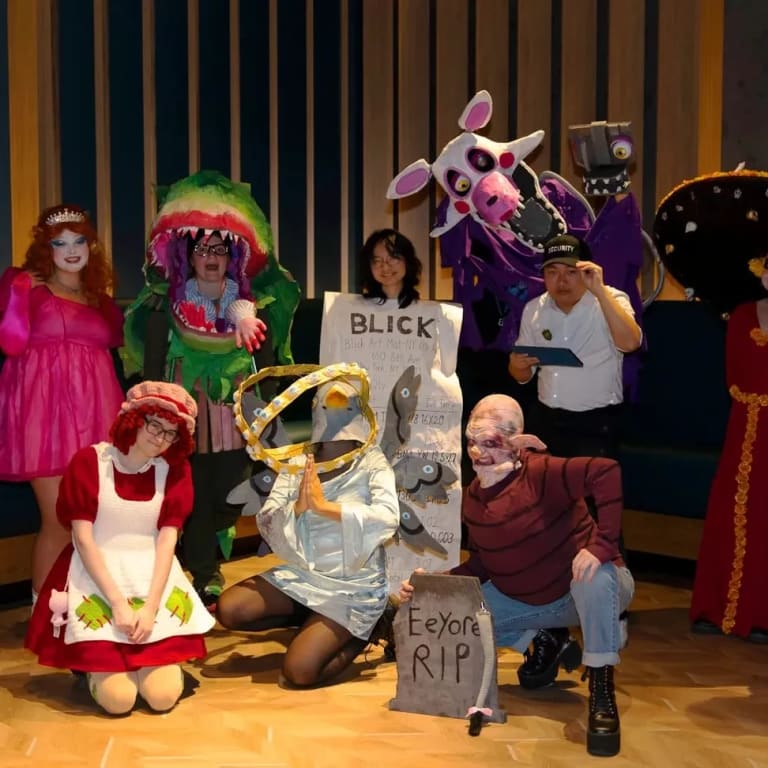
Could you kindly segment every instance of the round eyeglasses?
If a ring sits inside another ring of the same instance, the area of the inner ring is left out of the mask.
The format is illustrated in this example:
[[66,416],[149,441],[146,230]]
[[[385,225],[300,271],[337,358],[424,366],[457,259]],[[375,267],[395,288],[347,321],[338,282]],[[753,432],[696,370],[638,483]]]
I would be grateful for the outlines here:
[[199,242],[194,247],[192,252],[196,255],[207,255],[212,254],[219,257],[229,255],[229,246],[224,243],[220,243],[212,245]]
[[151,435],[162,439],[171,444],[175,443],[180,437],[178,430],[172,429],[166,429],[157,421],[145,415],[145,423],[147,432]]
[[370,259],[370,264],[374,267],[391,266],[398,263],[402,262],[402,257],[395,255],[389,255],[391,256],[381,257],[377,256]]

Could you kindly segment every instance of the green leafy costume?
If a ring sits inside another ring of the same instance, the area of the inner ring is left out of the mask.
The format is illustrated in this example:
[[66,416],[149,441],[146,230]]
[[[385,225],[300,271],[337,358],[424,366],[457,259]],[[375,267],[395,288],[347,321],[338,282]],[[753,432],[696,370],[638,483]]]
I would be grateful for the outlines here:
[[271,335],[271,351],[278,363],[291,364],[290,330],[301,290],[289,272],[280,266],[274,252],[270,225],[251,195],[249,184],[234,182],[215,171],[201,171],[157,191],[159,210],[151,228],[144,266],[145,286],[125,313],[125,345],[121,351],[127,377],[138,373],[145,378],[162,378],[179,383],[197,399],[201,415],[198,424],[198,453],[191,457],[196,500],[182,539],[185,564],[192,573],[195,586],[201,593],[219,578],[215,555],[216,535],[225,557],[230,555],[237,512],[224,502],[228,491],[242,479],[241,475],[250,464],[242,449],[215,443],[208,445],[207,413],[230,404],[240,379],[255,371],[254,359],[246,349],[236,347],[234,327],[210,323],[200,307],[186,297],[190,246],[199,236],[218,232],[230,249],[227,278],[237,285],[237,298],[251,301],[260,318],[265,321]]
[[252,358],[248,352],[235,346],[234,332],[212,333],[194,325],[176,307],[183,299],[184,285],[189,268],[187,254],[188,242],[199,230],[218,231],[231,242],[232,256],[228,272],[243,294],[251,298],[270,329],[278,363],[292,363],[290,347],[290,329],[300,294],[298,285],[288,271],[280,266],[274,254],[271,229],[263,213],[251,196],[249,184],[233,182],[215,171],[201,171],[166,187],[157,187],[159,210],[151,230],[144,268],[145,286],[126,312],[125,345],[121,352],[128,375],[144,371],[145,339],[148,313],[161,310],[167,313],[172,333],[168,355],[169,377],[179,361],[183,359],[181,384],[194,396],[199,385],[214,402],[232,402],[233,379],[252,372]]

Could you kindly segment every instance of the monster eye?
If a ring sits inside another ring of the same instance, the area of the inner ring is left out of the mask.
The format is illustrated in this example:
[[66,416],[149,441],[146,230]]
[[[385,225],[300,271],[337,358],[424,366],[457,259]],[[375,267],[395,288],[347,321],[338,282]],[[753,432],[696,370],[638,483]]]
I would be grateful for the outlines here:
[[632,140],[624,136],[619,136],[612,141],[610,145],[610,151],[615,158],[619,160],[626,160],[631,156],[633,147]]
[[446,175],[446,179],[449,187],[454,193],[460,196],[465,196],[471,188],[471,180],[465,175],[453,170],[449,170]]
[[495,161],[493,156],[485,150],[475,148],[469,151],[467,155],[467,159],[472,168],[480,172],[485,173],[491,170],[495,167]]
[[403,387],[400,392],[401,397],[406,398],[410,397],[410,389],[407,387]]

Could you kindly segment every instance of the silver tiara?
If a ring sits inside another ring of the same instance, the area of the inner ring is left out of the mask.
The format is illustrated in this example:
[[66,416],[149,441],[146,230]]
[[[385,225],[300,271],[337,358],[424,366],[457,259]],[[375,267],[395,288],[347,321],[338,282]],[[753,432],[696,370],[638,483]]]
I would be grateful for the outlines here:
[[66,208],[50,215],[45,220],[45,225],[50,226],[73,222],[81,222],[85,221],[85,216],[83,213]]

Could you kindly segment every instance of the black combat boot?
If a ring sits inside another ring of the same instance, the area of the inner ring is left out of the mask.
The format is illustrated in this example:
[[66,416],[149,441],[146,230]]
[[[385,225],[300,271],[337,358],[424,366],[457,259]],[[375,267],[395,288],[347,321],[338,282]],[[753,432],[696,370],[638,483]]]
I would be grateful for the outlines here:
[[526,650],[524,654],[525,661],[518,669],[518,678],[521,686],[528,689],[540,688],[551,684],[556,679],[560,665],[570,672],[577,668],[581,664],[582,652],[577,640],[571,638],[567,628],[556,628],[545,630],[539,630],[533,641],[531,650]]
[[620,721],[615,699],[614,679],[613,674],[614,670],[613,666],[607,665],[599,668],[587,667],[582,680],[588,675],[590,695],[589,704],[589,716],[587,732],[587,750],[589,754],[597,756],[614,756],[620,751]]

